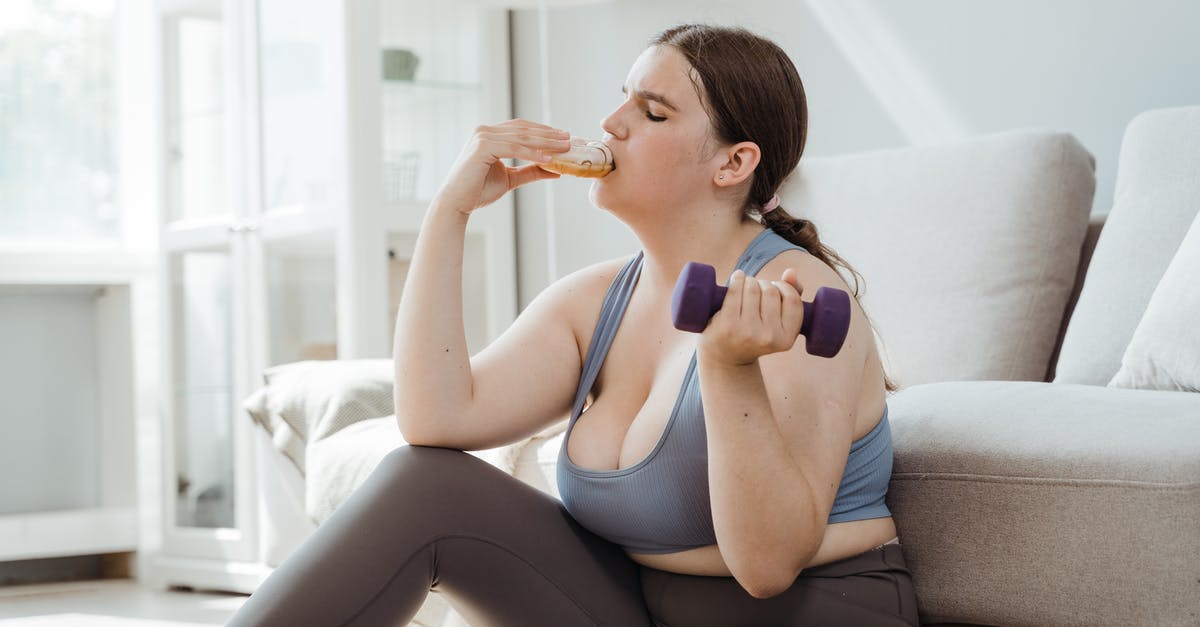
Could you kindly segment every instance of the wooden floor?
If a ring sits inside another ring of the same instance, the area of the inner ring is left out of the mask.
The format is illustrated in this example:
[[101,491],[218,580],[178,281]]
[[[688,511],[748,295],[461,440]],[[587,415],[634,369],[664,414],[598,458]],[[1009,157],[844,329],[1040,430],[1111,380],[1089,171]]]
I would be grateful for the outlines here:
[[141,585],[132,580],[98,580],[74,582],[0,587],[0,627],[190,627],[223,625],[247,599],[247,595],[158,590]]
[[[106,579],[102,580],[29,585],[0,586],[0,627],[203,627],[224,625],[249,597],[242,594],[162,590],[142,585],[131,579]],[[424,622],[426,607],[408,627],[425,627],[430,623]],[[453,618],[438,619],[437,624],[466,627],[465,623]]]

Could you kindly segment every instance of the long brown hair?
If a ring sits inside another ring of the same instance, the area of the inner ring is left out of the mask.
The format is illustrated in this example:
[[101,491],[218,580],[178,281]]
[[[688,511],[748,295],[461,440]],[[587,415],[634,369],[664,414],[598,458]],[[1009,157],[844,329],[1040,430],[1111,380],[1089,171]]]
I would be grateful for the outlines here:
[[[803,84],[791,59],[778,45],[743,28],[683,23],[663,31],[651,40],[651,45],[667,45],[681,52],[693,70],[692,79],[709,116],[717,139],[728,145],[750,140],[759,146],[761,157],[752,177],[751,187],[743,204],[743,213],[752,218],[757,215],[763,224],[791,242],[801,247],[839,273],[842,268],[853,277],[853,295],[858,299],[863,277],[834,250],[821,242],[817,228],[811,221],[793,217],[782,206],[762,214],[761,209],[777,192],[784,179],[794,171],[803,153],[807,132],[808,112]],[[891,392],[898,388],[885,373],[885,386]]]

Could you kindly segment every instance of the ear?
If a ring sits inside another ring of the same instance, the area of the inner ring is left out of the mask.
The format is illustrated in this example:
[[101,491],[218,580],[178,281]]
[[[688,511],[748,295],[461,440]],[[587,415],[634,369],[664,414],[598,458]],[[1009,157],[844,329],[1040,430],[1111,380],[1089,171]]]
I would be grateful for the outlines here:
[[760,148],[753,142],[746,141],[735,144],[723,150],[726,160],[714,175],[714,183],[720,187],[727,187],[736,186],[750,178],[759,163],[761,156]]

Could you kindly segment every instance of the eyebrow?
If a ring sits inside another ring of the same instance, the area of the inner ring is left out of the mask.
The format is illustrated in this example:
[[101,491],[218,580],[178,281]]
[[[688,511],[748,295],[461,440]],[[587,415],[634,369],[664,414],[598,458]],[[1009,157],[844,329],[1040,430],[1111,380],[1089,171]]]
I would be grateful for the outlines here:
[[[644,90],[635,90],[634,93],[636,97],[646,100],[657,102],[677,113],[680,109],[664,96],[655,92]],[[628,90],[626,86],[622,85],[621,90],[622,94],[627,94]]]

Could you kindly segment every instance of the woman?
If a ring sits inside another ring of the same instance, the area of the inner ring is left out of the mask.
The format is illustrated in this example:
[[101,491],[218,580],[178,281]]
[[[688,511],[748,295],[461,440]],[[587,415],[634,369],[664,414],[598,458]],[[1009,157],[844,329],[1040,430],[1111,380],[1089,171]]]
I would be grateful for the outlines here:
[[[829,359],[808,355],[797,335],[802,319],[801,295],[824,285],[848,289],[835,267],[845,263],[820,243],[813,225],[787,216],[774,194],[801,157],[807,116],[802,86],[793,64],[776,45],[743,30],[685,24],[661,33],[631,67],[620,104],[602,123],[617,169],[592,185],[591,201],[628,224],[644,247],[637,256],[600,263],[567,276],[545,290],[501,337],[473,358],[467,354],[462,318],[461,271],[464,235],[469,217],[517,186],[559,176],[536,166],[568,148],[568,133],[521,119],[477,129],[429,209],[416,249],[397,321],[395,355],[398,423],[409,445],[390,453],[361,488],[247,601],[233,625],[404,625],[416,613],[430,588],[444,594],[472,625],[916,625],[914,590],[884,498],[891,469],[891,438],[886,419],[886,380],[868,320],[855,302],[849,334],[839,354]],[[558,466],[561,503],[460,451],[500,446],[537,432],[570,414]],[[668,309],[675,281],[688,260],[712,264],[730,288],[721,309],[699,336],[673,329]],[[504,158],[532,161],[522,168],[505,166]]]

